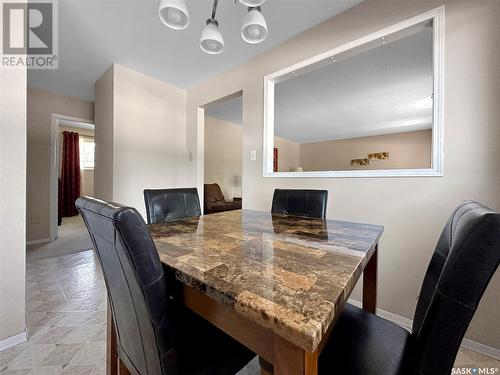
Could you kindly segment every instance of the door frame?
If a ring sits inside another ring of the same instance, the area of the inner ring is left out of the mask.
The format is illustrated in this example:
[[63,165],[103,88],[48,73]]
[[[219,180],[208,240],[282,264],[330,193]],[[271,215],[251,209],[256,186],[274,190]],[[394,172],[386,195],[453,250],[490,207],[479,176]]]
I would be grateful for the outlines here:
[[59,137],[58,137],[60,121],[63,120],[79,123],[78,124],[64,125],[68,127],[73,127],[77,129],[95,129],[94,121],[93,120],[52,113],[51,116],[51,131],[50,154],[50,186],[49,209],[50,221],[49,219],[50,236],[49,240],[53,241],[57,239],[58,229],[58,177],[59,167],[58,163],[59,147]]
[[[196,174],[197,186],[202,212],[204,212],[204,194],[205,172],[205,106],[211,105],[229,100],[240,96],[244,99],[244,90],[240,89],[231,93],[205,103],[197,107],[197,133],[196,156]],[[241,181],[241,185],[243,185],[243,163],[244,151],[242,145],[242,164],[241,168],[242,172]],[[244,100],[243,100],[241,109],[243,118],[243,112]],[[192,153],[190,153],[189,158],[190,162],[192,159]],[[243,197],[243,186],[241,186],[241,194]],[[244,129],[244,124],[242,124],[242,128]]]

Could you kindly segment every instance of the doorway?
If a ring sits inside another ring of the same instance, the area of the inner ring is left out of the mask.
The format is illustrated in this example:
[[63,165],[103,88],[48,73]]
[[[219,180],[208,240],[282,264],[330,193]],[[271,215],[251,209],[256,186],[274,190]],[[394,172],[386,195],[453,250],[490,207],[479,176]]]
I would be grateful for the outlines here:
[[[64,249],[69,252],[91,248],[92,246],[83,222],[80,216],[75,211],[65,212],[63,204],[70,206],[74,205],[73,199],[69,202],[65,203],[61,193],[63,187],[62,174],[63,165],[67,162],[68,152],[78,152],[78,164],[70,167],[78,168],[79,182],[78,191],[73,195],[78,196],[86,195],[93,196],[94,178],[94,152],[95,148],[94,135],[94,124],[90,120],[54,114],[52,115],[51,138],[50,182],[50,238],[51,242],[45,245],[50,255],[59,255],[57,249]],[[66,153],[62,144],[70,140],[77,142],[70,151],[68,143]]]
[[204,143],[203,180],[204,184],[203,191],[204,214],[208,214],[233,210],[242,209],[242,140],[243,132],[242,109],[242,91],[204,105]]

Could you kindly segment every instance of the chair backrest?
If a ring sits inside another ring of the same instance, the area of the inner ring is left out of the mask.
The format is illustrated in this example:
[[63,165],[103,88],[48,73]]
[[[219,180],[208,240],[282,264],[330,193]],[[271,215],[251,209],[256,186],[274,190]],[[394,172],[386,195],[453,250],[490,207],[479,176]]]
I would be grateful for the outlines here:
[[456,208],[449,219],[441,234],[425,276],[415,314],[413,326],[413,335],[415,340],[414,355],[415,374],[450,374],[463,337],[482,296],[500,261],[500,215],[477,202],[467,201]]
[[168,274],[163,268],[153,241],[140,214],[133,208],[86,197],[76,200],[76,205],[86,225],[93,243],[95,252],[101,266],[113,315],[118,345],[118,354],[132,373],[145,374],[163,374],[162,368],[168,364],[168,359],[174,351],[173,308],[169,299],[171,292],[166,287],[173,284],[167,281]]
[[149,189],[144,190],[144,194],[148,224],[163,223],[188,217],[197,217],[201,215],[201,211],[197,188],[179,188],[177,189],[157,189],[153,190]]
[[284,214],[309,217],[321,218],[325,218],[326,214],[328,194],[327,190],[301,190],[279,189],[275,189],[273,197],[271,213]]
[[220,187],[217,183],[212,183],[214,184],[205,184],[204,187],[204,197],[207,202],[212,202],[225,201],[225,198]]

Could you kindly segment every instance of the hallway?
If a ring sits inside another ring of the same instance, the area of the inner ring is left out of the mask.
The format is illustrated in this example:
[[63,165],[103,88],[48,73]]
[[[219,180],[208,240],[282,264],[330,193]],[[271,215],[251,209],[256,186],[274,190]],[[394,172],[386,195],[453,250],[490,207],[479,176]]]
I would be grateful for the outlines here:
[[58,227],[58,238],[54,241],[42,244],[27,246],[27,259],[30,260],[63,255],[75,253],[84,250],[92,249],[92,244],[84,223],[80,215],[76,216],[70,217],[64,217],[63,220],[62,225]]

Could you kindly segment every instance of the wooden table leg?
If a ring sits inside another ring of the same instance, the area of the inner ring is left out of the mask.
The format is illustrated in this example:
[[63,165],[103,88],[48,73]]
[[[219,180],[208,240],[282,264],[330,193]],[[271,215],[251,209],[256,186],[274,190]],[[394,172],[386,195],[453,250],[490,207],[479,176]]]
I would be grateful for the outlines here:
[[318,352],[308,352],[294,345],[277,335],[275,335],[274,342],[274,375],[318,375]]
[[118,374],[121,375],[128,375],[132,374],[130,372],[123,362],[118,358]]
[[262,375],[273,375],[273,365],[271,364],[261,357],[259,357],[260,373]]
[[114,375],[118,374],[118,366],[117,345],[113,319],[111,307],[108,299],[107,312],[107,332],[106,355],[106,375]]
[[370,259],[365,269],[363,275],[363,309],[367,311],[376,314],[377,294],[377,277],[378,255],[378,245],[377,243],[375,250]]

